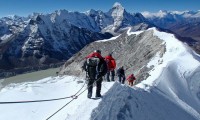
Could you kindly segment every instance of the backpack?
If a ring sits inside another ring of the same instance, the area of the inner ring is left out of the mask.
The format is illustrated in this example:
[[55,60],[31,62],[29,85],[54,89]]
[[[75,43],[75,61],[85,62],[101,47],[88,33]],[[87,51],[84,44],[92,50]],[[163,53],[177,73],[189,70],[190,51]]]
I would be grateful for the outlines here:
[[[100,71],[101,74],[99,75],[104,76],[107,72],[108,70],[106,61],[104,60],[100,60],[100,58],[96,57],[89,57],[91,58],[87,58],[84,67],[85,65],[85,71],[88,72],[89,72],[89,68],[90,70],[90,72],[91,70],[89,77],[90,75],[94,77],[95,76],[99,74]],[[91,71],[92,68],[94,70]]]
[[93,67],[97,67],[100,61],[101,60],[97,57],[89,57],[91,58],[87,58],[86,63],[87,65]]
[[91,79],[97,79],[99,66],[100,60],[100,58],[96,57],[90,57],[88,58],[87,58],[82,67],[82,69],[86,71],[86,77],[89,77]]
[[110,60],[111,59],[106,59],[107,65],[109,70],[111,70],[116,68],[116,63],[114,59]]

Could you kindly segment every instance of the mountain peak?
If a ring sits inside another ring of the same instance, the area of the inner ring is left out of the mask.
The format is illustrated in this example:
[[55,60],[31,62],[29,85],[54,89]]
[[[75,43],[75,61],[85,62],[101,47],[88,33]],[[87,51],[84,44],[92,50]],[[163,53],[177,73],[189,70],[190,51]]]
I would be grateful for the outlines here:
[[91,9],[85,12],[86,15],[97,15],[98,13],[98,11],[93,10],[95,9]]
[[115,2],[117,3],[114,3],[113,8],[114,9],[124,9],[124,8],[119,2]]
[[123,16],[123,15],[125,11],[124,7],[122,7],[122,5],[118,2],[116,2],[113,6],[111,10],[110,11],[113,17],[114,16]]

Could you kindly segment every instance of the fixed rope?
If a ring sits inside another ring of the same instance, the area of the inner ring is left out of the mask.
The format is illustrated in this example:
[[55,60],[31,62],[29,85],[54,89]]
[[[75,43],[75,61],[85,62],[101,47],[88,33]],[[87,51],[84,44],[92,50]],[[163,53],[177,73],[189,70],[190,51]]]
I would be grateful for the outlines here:
[[[72,98],[73,99],[68,102],[54,113],[45,120],[49,120],[51,118],[65,107],[70,104],[73,100],[74,100],[76,99]],[[82,94],[91,86],[92,86],[92,84],[89,86],[87,86],[86,89],[85,89],[80,93],[78,95],[78,93],[80,90],[74,95],[74,97],[75,95],[77,99],[81,94]],[[95,81],[95,82],[99,81],[101,77],[96,80]],[[83,88],[82,86],[81,90]]]
[[85,85],[85,82],[84,85],[73,95],[67,97],[63,97],[59,98],[51,99],[37,100],[23,101],[16,101],[4,102],[0,102],[0,104],[11,104],[24,103],[33,103],[42,102],[55,101],[66,99],[70,98],[77,99],[77,98],[76,94],[80,92],[81,90]]
[[[74,95],[66,97],[58,98],[54,99],[50,99],[38,100],[22,101],[16,101],[4,102],[0,102],[0,104],[11,104],[26,103],[32,103],[41,102],[56,101],[65,99],[72,98],[72,99],[58,110],[46,119],[47,120],[48,120],[56,114],[65,107],[69,104],[74,100],[78,98],[78,96],[79,96],[85,92],[88,88],[89,87],[93,85],[91,85],[89,86],[81,92],[80,92],[83,88],[85,86],[85,82],[84,84]],[[101,77],[96,80],[95,81],[95,82],[99,81]]]
[[55,101],[66,99],[69,98],[76,98],[76,96],[72,95],[73,96],[59,98],[53,99],[37,100],[27,101],[18,101],[4,102],[0,102],[0,104],[11,104],[24,103],[28,103],[41,102]]

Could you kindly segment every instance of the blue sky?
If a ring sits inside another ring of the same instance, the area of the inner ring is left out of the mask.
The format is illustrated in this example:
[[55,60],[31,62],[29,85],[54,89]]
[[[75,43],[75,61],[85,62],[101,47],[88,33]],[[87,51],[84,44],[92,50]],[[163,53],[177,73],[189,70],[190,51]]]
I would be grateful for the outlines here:
[[54,10],[65,9],[71,11],[77,11],[84,12],[92,8],[93,9],[98,10],[107,11],[112,7],[115,2],[118,2],[122,4],[122,5],[127,11],[132,13],[137,12],[149,11],[150,12],[156,12],[160,10],[171,10],[169,11],[176,10],[180,11],[187,10],[192,10],[197,11],[195,10],[200,10],[200,0],[117,0],[119,1],[113,0],[0,0],[0,17],[6,16],[9,15],[14,15],[26,16],[34,12],[45,13],[50,13],[56,11]]

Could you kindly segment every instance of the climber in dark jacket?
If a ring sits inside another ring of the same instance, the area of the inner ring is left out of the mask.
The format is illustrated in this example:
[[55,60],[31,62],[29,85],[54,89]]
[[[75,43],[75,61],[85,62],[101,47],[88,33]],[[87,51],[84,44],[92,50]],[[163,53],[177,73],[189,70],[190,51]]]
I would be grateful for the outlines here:
[[[88,93],[87,97],[90,98],[92,97],[93,83],[96,82],[96,97],[101,97],[101,85],[103,80],[102,78],[107,72],[107,66],[106,62],[105,62],[103,57],[101,56],[101,52],[100,50],[96,50],[90,54],[86,57],[86,62],[85,60],[84,64],[82,68],[86,71],[88,82]],[[98,61],[98,65],[96,66],[89,65],[90,63],[88,62],[94,60],[92,59],[96,60],[100,60]]]
[[125,80],[125,71],[123,67],[124,66],[120,67],[117,71],[117,74],[119,78],[119,82],[123,84],[124,84]]

